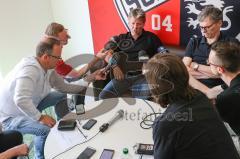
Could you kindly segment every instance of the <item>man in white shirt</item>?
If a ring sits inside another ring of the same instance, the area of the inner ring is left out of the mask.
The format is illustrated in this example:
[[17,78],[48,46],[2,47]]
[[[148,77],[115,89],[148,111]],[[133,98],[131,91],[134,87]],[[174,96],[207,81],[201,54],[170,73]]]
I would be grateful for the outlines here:
[[[41,114],[41,110],[48,106],[51,104],[55,104],[66,96],[65,93],[78,93],[85,90],[86,88],[82,86],[69,84],[64,83],[62,77],[58,75],[54,70],[56,63],[61,59],[62,47],[58,39],[47,38],[39,43],[36,50],[36,57],[31,57],[23,58],[5,78],[2,89],[0,91],[0,122],[2,122],[4,130],[16,130],[22,133],[32,134],[36,136],[34,140],[35,144],[35,159],[44,159],[44,144],[51,127],[55,125],[56,121],[50,116]],[[57,95],[54,92],[54,96],[51,95],[51,87],[62,92]],[[103,73],[99,72],[99,75],[94,75],[97,79],[105,78]],[[87,78],[91,80],[95,78]]]

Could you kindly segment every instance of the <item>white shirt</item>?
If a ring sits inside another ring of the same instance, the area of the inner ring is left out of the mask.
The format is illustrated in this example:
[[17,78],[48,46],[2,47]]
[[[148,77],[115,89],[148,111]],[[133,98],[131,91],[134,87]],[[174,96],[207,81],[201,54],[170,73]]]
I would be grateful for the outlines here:
[[2,121],[9,117],[21,116],[24,115],[28,116],[34,120],[38,120],[40,118],[41,114],[36,107],[45,96],[50,92],[51,88],[49,81],[50,71],[46,72],[41,66],[35,57],[29,57],[22,59],[6,77],[3,81],[2,85],[2,89],[0,91],[0,121]]
[[63,78],[59,75],[53,70],[49,70],[46,72],[41,66],[35,57],[28,57],[22,59],[6,77],[3,82],[2,87],[0,91],[0,123],[10,117],[23,116],[27,116],[33,120],[39,120],[42,113],[38,111],[37,106],[45,96],[46,97],[51,90],[52,87],[62,92],[69,93],[78,93],[86,89],[86,88],[78,85],[68,84],[65,83]]

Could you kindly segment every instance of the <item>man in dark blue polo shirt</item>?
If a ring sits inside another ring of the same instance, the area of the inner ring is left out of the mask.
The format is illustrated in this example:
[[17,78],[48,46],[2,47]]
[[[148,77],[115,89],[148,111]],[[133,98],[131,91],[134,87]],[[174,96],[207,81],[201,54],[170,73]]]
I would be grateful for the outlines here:
[[211,72],[210,67],[206,62],[208,58],[210,51],[211,46],[214,42],[219,41],[228,41],[232,39],[228,37],[223,34],[220,30],[221,27],[223,22],[222,23],[223,16],[222,12],[219,9],[212,6],[209,6],[204,8],[198,16],[199,23],[199,27],[201,30],[203,36],[201,37],[195,38],[191,38],[187,46],[184,58],[183,59],[184,64],[187,66],[189,72],[193,77],[209,87],[213,87],[219,85],[223,83],[223,81],[217,77]]

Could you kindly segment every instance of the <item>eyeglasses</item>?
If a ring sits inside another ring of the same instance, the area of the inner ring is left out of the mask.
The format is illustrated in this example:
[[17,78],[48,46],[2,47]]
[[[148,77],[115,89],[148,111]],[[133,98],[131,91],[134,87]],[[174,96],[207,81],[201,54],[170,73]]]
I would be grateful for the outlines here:
[[63,59],[62,58],[61,56],[49,55],[47,56],[49,56],[59,60]]
[[207,26],[204,27],[199,25],[199,28],[202,30],[209,30],[216,22],[212,23],[211,25]]
[[222,69],[223,66],[211,63],[211,61],[210,63],[208,58],[206,61],[208,65],[211,65],[217,67],[221,67]]

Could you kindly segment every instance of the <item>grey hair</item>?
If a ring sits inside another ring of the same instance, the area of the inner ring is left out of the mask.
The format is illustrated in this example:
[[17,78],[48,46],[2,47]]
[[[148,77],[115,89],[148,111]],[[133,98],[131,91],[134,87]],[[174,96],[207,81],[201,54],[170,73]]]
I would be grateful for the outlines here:
[[211,5],[210,5],[208,6],[207,6],[204,8],[203,9],[198,16],[198,21],[200,22],[204,21],[204,19],[208,17],[215,22],[220,21],[224,20],[223,19],[223,15],[221,10]]
[[56,39],[51,38],[48,38],[44,39],[45,40],[39,42],[36,48],[36,56],[39,57],[43,56],[45,54],[50,55],[52,54],[54,45],[58,45],[58,46],[60,45],[60,41]]
[[144,11],[140,8],[134,8],[136,9],[131,9],[128,16],[129,18],[133,17],[134,18],[143,20],[144,23],[146,20],[146,16]]

